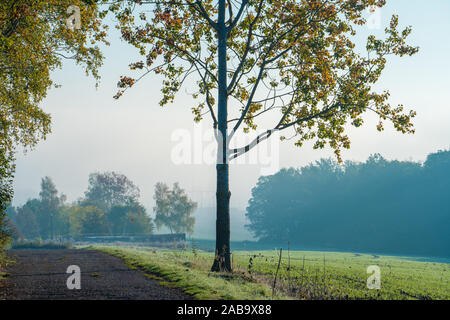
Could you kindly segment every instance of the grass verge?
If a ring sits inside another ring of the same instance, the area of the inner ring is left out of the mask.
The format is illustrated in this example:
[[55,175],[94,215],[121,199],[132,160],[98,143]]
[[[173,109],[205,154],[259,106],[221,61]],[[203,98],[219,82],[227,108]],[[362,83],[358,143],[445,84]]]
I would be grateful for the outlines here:
[[[274,299],[378,299],[383,300],[428,299],[450,300],[450,276],[449,263],[440,263],[415,261],[407,257],[395,257],[353,253],[283,251],[281,260],[279,258],[279,251],[238,251],[233,253],[234,274],[218,274],[209,272],[214,254],[196,249],[188,250],[174,250],[143,247],[107,247],[94,248],[121,258],[132,268],[139,269],[152,275],[163,284],[181,288],[198,299],[271,299],[274,279],[277,273]],[[368,266],[379,266],[382,287],[378,290],[368,289],[367,282],[370,276],[367,272]],[[278,261],[282,262],[278,270]]]
[[[259,282],[255,279],[249,277],[243,272],[236,272],[232,274],[210,272],[210,268],[212,263],[212,258],[203,254],[193,254],[187,251],[175,250],[165,250],[146,248],[137,248],[109,247],[94,246],[96,247],[90,247],[120,258],[132,269],[138,269],[146,273],[150,277],[158,281],[163,285],[180,288],[185,292],[200,300],[263,300],[272,298],[271,293],[271,288],[268,284]],[[286,296],[278,293],[274,295],[274,299],[290,299]]]

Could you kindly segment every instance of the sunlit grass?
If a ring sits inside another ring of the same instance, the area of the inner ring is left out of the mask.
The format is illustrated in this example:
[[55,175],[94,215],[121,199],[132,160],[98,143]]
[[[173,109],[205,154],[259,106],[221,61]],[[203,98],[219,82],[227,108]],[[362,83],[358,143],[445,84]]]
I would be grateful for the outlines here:
[[[315,294],[322,294],[337,298],[364,299],[450,299],[449,264],[412,261],[405,257],[394,257],[347,253],[317,252],[304,252],[296,251],[290,253],[288,258],[288,253],[283,251],[282,267],[280,268],[281,276],[285,282],[284,287],[289,286],[297,289],[299,297],[302,297],[301,286],[309,283],[315,287]],[[272,275],[278,263],[278,254],[274,251],[262,251],[258,252],[239,252],[235,254],[235,265],[242,267],[248,264],[249,256],[253,257],[252,269],[258,274]],[[381,290],[368,290],[367,285],[367,279],[371,275],[367,273],[367,267],[372,265],[379,266],[381,273]]]
[[[196,299],[207,300],[224,300],[241,299],[245,300],[254,299],[266,299],[271,298],[271,289],[269,285],[259,282],[247,277],[244,273],[238,274],[214,273],[210,271],[212,263],[212,256],[201,252],[196,255],[189,251],[171,250],[165,250],[146,248],[99,247],[94,248],[121,258],[132,268],[139,269],[154,276],[149,277],[156,279],[163,285],[182,288],[187,293],[193,295]],[[287,299],[288,297],[278,294],[273,298],[278,299]]]
[[[317,252],[283,251],[274,298],[281,299],[363,299],[450,299],[449,264],[413,261],[406,257],[395,257],[348,253]],[[231,275],[210,273],[213,257],[212,253],[193,249],[179,250],[158,249],[142,247],[131,248],[115,247],[96,247],[100,250],[122,258],[132,267],[141,269],[157,276],[163,284],[182,288],[198,299],[271,299],[273,280],[278,265],[279,251],[254,251],[250,252],[240,251],[233,253],[233,264],[235,272]],[[381,290],[371,290],[367,288],[367,266],[377,265],[381,271]]]

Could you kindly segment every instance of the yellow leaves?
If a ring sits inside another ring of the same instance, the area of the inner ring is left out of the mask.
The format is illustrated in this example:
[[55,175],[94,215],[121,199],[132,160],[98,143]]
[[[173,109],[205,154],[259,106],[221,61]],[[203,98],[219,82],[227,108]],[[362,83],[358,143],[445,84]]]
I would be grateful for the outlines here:
[[131,70],[142,69],[144,68],[144,64],[141,60],[141,62],[138,62],[130,64],[129,66]]
[[251,115],[255,113],[261,109],[262,108],[262,104],[260,103],[252,103],[251,105],[250,103],[249,112],[248,110],[249,115]]
[[[403,55],[416,53],[415,49],[406,45],[405,39],[411,30],[397,33],[398,19],[393,19],[385,41],[369,38],[367,50],[376,54],[369,56],[356,52],[352,39],[356,29],[353,24],[364,24],[363,13],[370,5],[383,6],[383,1],[369,0],[365,1],[284,0],[263,2],[262,11],[258,13],[260,1],[251,1],[234,29],[230,31],[226,40],[228,68],[225,72],[227,80],[232,80],[228,93],[238,104],[249,107],[235,110],[244,115],[245,131],[257,128],[254,119],[262,108],[273,104],[275,109],[288,111],[280,107],[293,106],[282,122],[286,127],[289,123],[300,138],[297,144],[301,145],[304,141],[316,139],[315,148],[322,148],[328,145],[340,156],[339,150],[350,146],[349,138],[343,133],[347,122],[357,127],[363,125],[362,115],[372,107],[380,116],[381,120],[391,120],[400,132],[413,132],[411,121],[413,114],[405,114],[403,108],[393,108],[387,104],[388,93],[372,93],[372,85],[377,82],[386,64],[386,56],[390,54]],[[198,86],[195,97],[203,96],[204,100],[198,107],[192,109],[196,121],[202,120],[201,111],[208,103],[214,107],[219,75],[217,66],[218,34],[207,18],[191,5],[185,6],[165,1],[153,12],[154,16],[143,28],[130,19],[129,14],[122,10],[119,21],[124,39],[145,53],[147,66],[161,62],[153,71],[164,76],[161,105],[171,102],[186,78],[196,74],[194,81]],[[217,8],[213,0],[205,0],[202,4],[211,21],[217,21]],[[141,8],[150,14],[154,8],[143,3]],[[130,87],[135,82],[123,81],[122,88]],[[143,64],[133,65],[133,69],[141,69]],[[178,70],[175,65],[188,67],[184,70]],[[254,102],[265,97],[264,104]]]
[[[98,12],[95,5],[86,6],[82,0],[36,0],[32,1],[18,0],[3,0],[0,4],[0,77],[0,112],[2,120],[2,130],[0,134],[0,140],[7,145],[7,150],[0,150],[4,152],[14,152],[16,145],[21,145],[25,147],[32,147],[41,139],[45,139],[46,135],[50,133],[50,116],[39,108],[39,104],[46,95],[48,90],[53,84],[50,78],[50,72],[61,66],[61,60],[63,56],[75,56],[76,61],[84,65],[86,70],[98,79],[97,69],[101,64],[102,57],[98,48],[86,46],[103,40],[106,35],[105,31],[100,29],[101,23],[97,16]],[[83,28],[75,32],[70,31],[66,25],[66,10],[69,5],[76,5],[81,8]]]
[[135,81],[135,79],[129,77],[123,76],[121,76],[120,80],[117,85],[120,88],[125,88],[132,87],[134,85]]

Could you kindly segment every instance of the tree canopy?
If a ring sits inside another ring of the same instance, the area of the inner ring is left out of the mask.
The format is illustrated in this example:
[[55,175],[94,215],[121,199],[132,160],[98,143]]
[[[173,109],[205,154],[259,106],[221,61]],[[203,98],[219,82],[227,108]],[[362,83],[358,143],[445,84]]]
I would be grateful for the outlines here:
[[379,131],[383,130],[383,121],[389,119],[400,132],[414,132],[411,121],[415,112],[405,112],[403,106],[394,107],[389,104],[389,91],[377,92],[372,87],[379,79],[386,65],[387,57],[394,55],[402,56],[416,54],[419,48],[408,45],[406,41],[411,31],[410,27],[398,31],[399,19],[393,15],[390,25],[386,29],[386,38],[382,40],[369,36],[366,46],[367,52],[357,53],[354,41],[357,27],[366,23],[364,15],[368,8],[385,6],[385,0],[348,1],[298,0],[246,0],[239,2],[227,1],[226,40],[226,52],[227,68],[222,76],[218,66],[218,36],[220,27],[219,6],[222,1],[189,1],[175,2],[167,0],[146,2],[118,1],[109,8],[117,15],[123,39],[138,48],[145,59],[131,64],[131,70],[145,70],[138,78],[122,77],[118,85],[120,89],[117,98],[145,76],[152,73],[163,76],[161,106],[174,101],[175,95],[185,83],[197,83],[197,90],[191,95],[200,102],[192,108],[196,121],[200,121],[206,114],[210,114],[213,124],[217,126],[217,94],[219,78],[223,76],[227,81],[226,95],[228,100],[228,123],[233,124],[229,139],[244,124],[244,132],[258,127],[256,120],[264,113],[271,111],[279,112],[279,120],[250,145],[228,151],[231,159],[243,154],[278,130],[290,129],[298,138],[295,145],[301,146],[306,140],[315,140],[314,148],[322,148],[328,144],[339,157],[341,148],[349,148],[350,142],[344,131],[344,124],[349,123],[359,128],[363,123],[363,114],[369,110],[380,116]]
[[194,230],[195,218],[191,216],[197,207],[197,203],[191,200],[183,189],[175,182],[171,191],[166,184],[160,182],[156,184],[154,198],[156,204],[154,208],[155,216],[155,222],[158,229],[165,225],[172,232],[180,233],[181,232],[187,232],[188,234],[192,234]]
[[106,172],[102,173],[93,173],[89,175],[89,182],[88,189],[85,193],[85,198],[82,202],[95,205],[101,208],[105,211],[109,211],[114,205],[125,205],[137,201],[140,196],[140,190],[135,184],[124,175],[116,172]]
[[[33,147],[40,140],[46,137],[51,131],[51,116],[44,111],[41,105],[49,90],[54,84],[51,78],[51,72],[62,66],[63,59],[72,59],[83,66],[87,74],[92,74],[98,81],[99,77],[98,70],[102,62],[102,56],[96,43],[105,41],[106,32],[102,27],[97,5],[93,2],[78,0],[2,0],[0,4],[0,83],[0,147],[0,199],[2,204],[11,199],[12,193],[11,184],[14,171],[14,152],[19,145],[25,148]],[[67,26],[68,15],[67,10],[69,6],[77,6],[80,10],[81,28],[72,30]]]

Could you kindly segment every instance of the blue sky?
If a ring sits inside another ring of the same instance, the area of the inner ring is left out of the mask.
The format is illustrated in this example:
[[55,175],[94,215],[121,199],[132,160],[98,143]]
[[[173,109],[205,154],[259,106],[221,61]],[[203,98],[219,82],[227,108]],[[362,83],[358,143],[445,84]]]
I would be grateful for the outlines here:
[[[214,205],[215,179],[215,166],[211,164],[175,165],[170,157],[176,144],[171,135],[178,130],[186,130],[194,135],[194,127],[190,110],[190,99],[182,92],[174,104],[162,109],[158,104],[160,83],[158,79],[149,77],[134,87],[117,102],[111,98],[116,92],[116,83],[121,75],[130,74],[127,67],[129,63],[139,59],[134,49],[117,39],[104,51],[106,58],[104,66],[101,70],[102,79],[99,89],[95,89],[93,79],[86,77],[81,69],[67,61],[63,69],[54,73],[54,79],[64,87],[51,90],[41,106],[53,116],[53,133],[30,152],[18,155],[15,188],[15,204],[21,204],[29,198],[38,196],[40,179],[44,176],[51,176],[59,189],[67,195],[69,200],[74,200],[86,190],[89,172],[112,170],[124,173],[140,187],[143,203],[149,210],[152,206],[153,185],[160,180],[169,183],[177,181],[203,206]],[[409,43],[420,46],[421,50],[415,57],[391,60],[378,86],[379,90],[390,89],[392,104],[401,103],[416,110],[418,115],[415,121],[417,133],[411,136],[399,134],[389,125],[382,134],[375,131],[376,117],[368,116],[364,128],[350,130],[349,135],[352,141],[352,148],[343,152],[344,160],[364,161],[370,154],[379,153],[390,159],[423,161],[428,153],[450,148],[450,58],[450,43],[448,34],[450,29],[450,0],[388,0],[388,5],[380,11],[381,25],[386,27],[393,13],[399,14],[401,26],[413,25],[413,32]],[[249,164],[231,165],[232,207],[245,208],[252,188],[261,174],[261,165]],[[307,144],[301,149],[294,147],[292,140],[279,144],[279,167],[302,166],[321,158],[334,156],[331,150],[314,151],[311,144]],[[370,34],[381,35],[382,30],[366,29],[361,32],[361,38]],[[211,124],[207,118],[202,129],[208,129]]]

